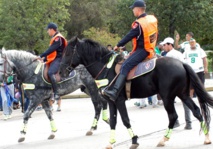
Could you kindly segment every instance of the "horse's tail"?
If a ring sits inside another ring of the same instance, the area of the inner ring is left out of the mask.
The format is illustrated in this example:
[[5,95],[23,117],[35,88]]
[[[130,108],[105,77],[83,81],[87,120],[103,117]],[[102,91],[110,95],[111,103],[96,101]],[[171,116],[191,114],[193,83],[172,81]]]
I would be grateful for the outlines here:
[[191,67],[187,64],[183,64],[184,67],[187,73],[190,80],[190,82],[194,89],[199,101],[202,112],[202,114],[204,117],[204,119],[207,125],[208,131],[209,129],[209,127],[211,119],[210,115],[210,111],[208,107],[209,105],[212,109],[213,107],[213,98],[208,94],[200,80],[196,74]]

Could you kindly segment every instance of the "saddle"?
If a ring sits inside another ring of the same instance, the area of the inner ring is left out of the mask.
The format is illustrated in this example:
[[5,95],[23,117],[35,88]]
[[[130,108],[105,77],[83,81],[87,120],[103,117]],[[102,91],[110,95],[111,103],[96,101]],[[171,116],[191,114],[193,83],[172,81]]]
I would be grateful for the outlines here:
[[[150,72],[155,68],[156,62],[156,57],[155,57],[151,59],[146,59],[140,63],[136,66],[128,73],[127,80],[128,81],[140,76]],[[115,68],[116,74],[119,74],[120,72],[121,67],[124,61],[123,59],[121,62],[117,63]]]
[[[48,75],[49,65],[45,64],[44,67],[43,72],[43,76],[45,80],[49,83],[51,83],[51,82]],[[59,73],[59,70],[55,75],[56,81],[59,82],[61,81],[61,77]]]
[[[156,64],[156,60],[157,58],[155,57],[151,59],[146,59],[133,68],[128,74],[127,77],[126,85],[125,90],[126,88],[126,94],[128,98],[131,98],[131,80],[140,76],[146,74],[150,72],[154,69]],[[125,60],[123,60],[117,64],[116,65],[115,70],[117,75],[118,74],[120,73],[120,71],[122,64]]]
[[[61,84],[59,83],[61,83],[69,80],[76,76],[76,74],[77,74],[75,70],[74,70],[70,72],[69,77],[65,78],[61,78],[60,73],[59,75],[59,70],[55,75],[57,83]],[[45,64],[44,64],[42,72],[42,76],[45,81],[49,83],[51,83],[49,77],[48,78],[48,73],[49,65]]]
[[[34,69],[34,74],[36,74],[36,75],[40,72],[41,72],[41,76],[44,81],[48,84],[51,84],[50,80],[47,73],[49,68],[49,66],[43,63],[39,62],[35,70]],[[56,80],[58,84],[63,83],[61,82],[65,82],[75,77],[77,74],[75,70],[73,70],[69,75],[69,77],[65,78],[61,78],[61,77],[58,71],[57,74],[54,76],[56,76]],[[23,82],[23,86],[24,88],[22,89],[27,90],[34,90],[36,86],[35,85],[36,84],[26,83]],[[42,88],[46,88],[43,86],[38,86],[36,87]]]

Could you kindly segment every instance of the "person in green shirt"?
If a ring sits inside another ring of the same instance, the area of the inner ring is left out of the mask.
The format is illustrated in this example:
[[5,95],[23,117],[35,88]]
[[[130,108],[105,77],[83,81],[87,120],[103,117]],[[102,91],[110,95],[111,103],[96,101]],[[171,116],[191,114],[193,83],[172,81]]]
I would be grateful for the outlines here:
[[161,43],[163,42],[160,41],[155,48],[156,49],[154,49],[156,54],[160,56],[162,51],[163,51],[163,45]]

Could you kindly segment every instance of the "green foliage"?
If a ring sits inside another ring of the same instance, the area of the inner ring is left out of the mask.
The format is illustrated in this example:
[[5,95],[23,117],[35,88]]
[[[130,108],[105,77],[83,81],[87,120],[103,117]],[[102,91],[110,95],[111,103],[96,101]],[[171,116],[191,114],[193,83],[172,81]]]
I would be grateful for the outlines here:
[[[131,23],[135,20],[132,11],[129,6],[133,4],[134,0],[56,0],[51,1],[47,0],[0,0],[0,47],[4,46],[8,49],[27,49],[43,51],[47,48],[50,38],[44,29],[49,22],[54,22],[58,24],[59,28],[63,35],[69,38],[73,36],[78,35],[80,38],[84,36],[98,41],[105,45],[109,44],[116,45],[120,38],[124,37],[127,34],[131,27]],[[185,34],[190,31],[194,32],[196,41],[202,45],[213,45],[213,32],[212,28],[213,24],[213,0],[169,0],[145,0],[147,4],[147,14],[153,14],[158,18],[159,28],[159,41],[168,36],[174,37],[174,33],[177,32],[181,35],[181,40],[185,40]],[[130,49],[131,43],[127,44],[127,49]],[[213,50],[213,48],[207,48],[209,47],[203,49]]]
[[132,5],[133,1],[131,0],[117,0],[117,8],[114,12],[114,18],[115,19],[111,20],[109,28],[111,32],[119,34],[121,37],[125,36],[131,28],[131,25],[135,18],[133,15],[132,11],[129,7]]
[[91,29],[90,27],[90,29],[83,32],[84,37],[88,38],[93,39],[93,40],[98,42],[105,46],[108,46],[106,45],[110,44],[114,46],[118,44],[117,43],[120,39],[120,37],[116,34],[109,33],[107,29],[101,29],[92,27]]
[[213,14],[213,7],[212,0],[192,0],[183,0],[179,1],[171,0],[147,0],[147,11],[154,14],[158,19],[159,22],[160,40],[168,36],[174,37],[175,29],[180,34],[183,39],[185,39],[185,34],[190,31],[194,33],[196,39],[199,43],[204,44],[212,43],[213,41],[213,30],[211,29],[213,25],[213,16],[209,14]]
[[49,39],[45,28],[49,22],[54,22],[58,24],[60,29],[63,31],[63,26],[69,18],[68,10],[64,7],[69,5],[69,0],[46,1],[48,0],[17,0],[19,1],[11,0],[1,0],[0,11],[1,11],[0,20],[0,31],[1,29],[0,36],[1,36],[0,41],[0,45],[2,44],[5,48],[10,49],[14,48],[17,49],[26,49],[42,51],[48,47]]
[[67,7],[69,11],[70,17],[71,18],[70,21],[66,22],[65,29],[67,30],[68,34],[68,38],[70,38],[77,35],[77,36],[82,37],[83,35],[83,31],[87,30],[92,27],[99,28],[106,27],[109,19],[113,16],[113,7],[115,7],[116,0],[90,0],[70,0],[70,3],[71,5]]

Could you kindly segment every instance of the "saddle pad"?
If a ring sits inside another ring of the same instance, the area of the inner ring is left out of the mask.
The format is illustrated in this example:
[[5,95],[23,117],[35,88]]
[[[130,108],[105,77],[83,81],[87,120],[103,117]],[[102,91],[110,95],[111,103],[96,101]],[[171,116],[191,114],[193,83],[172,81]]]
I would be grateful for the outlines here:
[[151,59],[146,61],[144,61],[140,63],[131,70],[128,75],[127,80],[130,80],[142,75],[143,75],[151,71],[155,68],[156,62],[156,58]]

